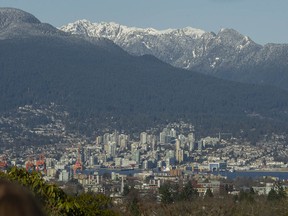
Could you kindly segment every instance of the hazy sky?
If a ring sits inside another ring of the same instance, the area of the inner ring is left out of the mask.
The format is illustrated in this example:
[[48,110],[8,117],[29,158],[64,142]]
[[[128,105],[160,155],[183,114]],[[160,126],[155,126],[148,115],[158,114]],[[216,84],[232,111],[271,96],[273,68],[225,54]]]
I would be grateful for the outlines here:
[[157,29],[178,28],[189,26],[202,29],[206,31],[212,31],[216,33],[222,28],[233,28],[243,34],[251,37],[255,42],[263,44],[270,42],[277,43],[288,43],[288,0],[0,0],[0,7],[13,7],[21,9],[31,13],[43,22],[49,23],[57,27],[81,19],[87,19],[93,22],[112,21],[129,26],[144,27],[152,27]]

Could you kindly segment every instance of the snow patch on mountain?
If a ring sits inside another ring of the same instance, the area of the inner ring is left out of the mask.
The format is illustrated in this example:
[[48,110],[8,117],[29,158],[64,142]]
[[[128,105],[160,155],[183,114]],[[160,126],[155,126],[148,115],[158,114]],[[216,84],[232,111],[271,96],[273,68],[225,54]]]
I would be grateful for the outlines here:
[[112,22],[93,23],[86,20],[80,20],[59,28],[63,31],[85,36],[86,37],[106,38],[110,40],[132,55],[153,55],[159,59],[174,66],[190,70],[194,70],[215,76],[235,80],[248,80],[251,75],[250,68],[262,67],[262,65],[271,65],[267,62],[275,62],[281,60],[278,65],[287,65],[288,59],[287,46],[271,44],[263,46],[256,43],[247,36],[241,34],[236,30],[228,28],[222,28],[217,34],[213,32],[208,32],[190,27],[179,29],[173,29],[159,30],[152,28],[145,28],[129,27]]
[[156,36],[174,34],[176,35],[189,36],[197,38],[201,37],[205,32],[204,30],[188,27],[181,29],[173,29],[157,30],[153,28],[144,28],[130,27],[123,25],[118,24],[114,22],[107,22],[93,23],[85,19],[79,20],[73,23],[70,23],[64,26],[60,27],[60,30],[74,34],[79,34],[86,35],[92,37],[105,37],[111,39],[115,39],[121,37],[124,35],[129,35],[134,34],[139,35],[149,35]]

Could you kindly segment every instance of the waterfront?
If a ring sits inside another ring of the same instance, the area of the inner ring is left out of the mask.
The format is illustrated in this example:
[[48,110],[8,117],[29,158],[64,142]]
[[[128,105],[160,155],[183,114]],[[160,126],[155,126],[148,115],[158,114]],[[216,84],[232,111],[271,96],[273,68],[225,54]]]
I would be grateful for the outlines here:
[[[255,179],[263,177],[272,177],[276,178],[280,180],[288,180],[288,171],[273,171],[252,170],[248,171],[239,171],[231,172],[227,171],[223,172],[211,172],[211,174],[216,175],[220,175],[226,178],[231,180],[235,180],[237,178],[242,177]],[[101,168],[96,170],[92,169],[88,169],[83,172],[86,174],[92,174],[97,171],[99,175],[103,175],[105,173],[111,174],[112,172],[117,173],[124,175],[132,175],[143,172],[147,172],[147,170],[137,169],[125,170],[119,169],[115,169]],[[154,172],[156,171],[154,170],[150,170]]]
[[94,172],[98,172],[99,175],[102,175],[106,173],[111,174],[112,172],[117,173],[124,175],[134,175],[134,174],[143,172],[143,170],[141,169],[112,169],[104,168],[100,168],[98,169],[87,169],[83,172],[86,174],[93,174]]
[[279,179],[280,180],[288,180],[288,172],[286,171],[265,171],[261,171],[256,170],[258,171],[245,171],[225,172],[218,172],[212,173],[216,175],[221,175],[225,177],[227,177],[227,179],[229,179],[233,180],[239,177],[243,177],[257,179],[257,178],[266,177],[274,177]]

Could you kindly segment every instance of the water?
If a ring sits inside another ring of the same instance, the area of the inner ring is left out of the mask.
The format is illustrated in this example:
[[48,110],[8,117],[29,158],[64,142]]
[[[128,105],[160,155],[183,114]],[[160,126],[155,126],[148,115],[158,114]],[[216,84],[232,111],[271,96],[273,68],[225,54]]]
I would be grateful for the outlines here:
[[99,169],[95,169],[97,170],[91,169],[87,169],[83,172],[86,174],[93,174],[94,172],[98,172],[99,175],[103,175],[105,173],[111,174],[112,172],[121,174],[126,175],[134,175],[135,173],[139,173],[143,171],[140,169],[123,170],[119,169],[111,169],[105,168],[101,168]]
[[[288,172],[267,171],[241,171],[231,172],[225,171],[227,172],[213,172],[212,174],[216,175],[220,175],[232,180],[236,179],[238,177],[242,177],[251,178],[255,179],[263,177],[275,177],[279,179],[280,180],[288,180]],[[111,174],[112,172],[127,175],[134,175],[134,174],[142,172],[144,170],[138,169],[130,170],[110,169],[105,168],[101,168],[96,170],[90,169],[84,171],[85,174],[93,174],[94,172],[95,171],[99,173],[99,175],[104,175],[102,174],[107,173]]]
[[270,171],[238,171],[234,172],[224,172],[214,173],[215,175],[219,174],[223,176],[227,177],[227,179],[229,179],[233,180],[237,178],[238,177],[243,177],[256,179],[262,177],[275,177],[279,179],[280,180],[288,180],[288,172],[280,172],[274,171],[276,172]]

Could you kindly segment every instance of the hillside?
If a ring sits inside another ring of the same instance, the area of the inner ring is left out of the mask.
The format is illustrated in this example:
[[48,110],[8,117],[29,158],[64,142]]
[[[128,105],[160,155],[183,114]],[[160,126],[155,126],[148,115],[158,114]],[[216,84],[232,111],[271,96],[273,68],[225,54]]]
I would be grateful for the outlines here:
[[[106,127],[111,123],[115,128],[136,131],[142,130],[156,125],[178,120],[192,121],[196,126],[198,130],[207,133],[213,131],[240,131],[240,129],[248,130],[257,128],[263,133],[275,131],[285,131],[287,126],[287,118],[288,98],[287,92],[272,87],[243,84],[222,80],[193,72],[175,68],[149,55],[139,57],[129,55],[118,47],[105,40],[94,41],[90,42],[76,37],[58,34],[56,30],[56,34],[19,35],[15,37],[0,40],[0,112],[5,113],[20,106],[35,104],[48,104],[52,102],[65,108],[70,114],[70,118],[78,121],[73,127],[80,129],[85,133],[90,133],[98,127]],[[33,26],[37,32],[37,26]]]

